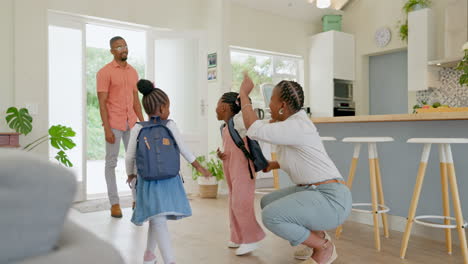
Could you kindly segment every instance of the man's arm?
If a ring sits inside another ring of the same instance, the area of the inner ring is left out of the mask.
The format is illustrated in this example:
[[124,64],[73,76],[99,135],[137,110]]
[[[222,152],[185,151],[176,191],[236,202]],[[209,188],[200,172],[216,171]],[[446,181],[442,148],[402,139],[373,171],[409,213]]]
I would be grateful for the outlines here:
[[133,108],[138,118],[142,123],[144,120],[142,113],[142,111],[140,101],[138,95],[138,91],[134,91],[133,96],[134,101],[133,102]]
[[115,144],[115,138],[109,123],[107,107],[108,92],[98,92],[98,99],[99,103],[100,113],[104,128],[106,141],[111,144]]

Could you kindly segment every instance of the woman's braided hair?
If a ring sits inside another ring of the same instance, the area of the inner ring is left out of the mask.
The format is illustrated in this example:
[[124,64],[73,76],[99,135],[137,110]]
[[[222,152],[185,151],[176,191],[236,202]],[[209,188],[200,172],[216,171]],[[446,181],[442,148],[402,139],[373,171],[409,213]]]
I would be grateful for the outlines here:
[[151,81],[144,79],[140,79],[137,84],[138,89],[143,95],[142,103],[144,108],[145,112],[149,115],[155,114],[160,107],[169,103],[169,99],[166,93],[162,90],[154,87],[153,83]]
[[300,111],[304,104],[304,93],[302,88],[301,85],[294,81],[290,81],[284,80],[277,84],[277,88],[278,86],[280,90],[280,98],[285,101],[290,108],[295,112],[296,112]]

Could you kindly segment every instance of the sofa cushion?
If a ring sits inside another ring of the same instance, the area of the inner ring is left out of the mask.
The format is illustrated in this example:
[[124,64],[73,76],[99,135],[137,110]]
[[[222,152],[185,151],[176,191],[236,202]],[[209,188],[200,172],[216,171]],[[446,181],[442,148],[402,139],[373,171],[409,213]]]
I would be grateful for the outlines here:
[[73,200],[76,189],[76,179],[70,170],[43,159],[33,154],[16,150],[0,150],[0,259],[0,263],[5,263],[43,254],[51,251],[56,244],[63,227],[66,215]]
[[15,264],[54,264],[58,263],[63,264],[79,264],[88,263],[111,264],[123,264],[125,263],[120,254],[110,243],[106,242],[82,227],[69,220],[66,221],[57,246],[53,251],[45,255],[29,258]]

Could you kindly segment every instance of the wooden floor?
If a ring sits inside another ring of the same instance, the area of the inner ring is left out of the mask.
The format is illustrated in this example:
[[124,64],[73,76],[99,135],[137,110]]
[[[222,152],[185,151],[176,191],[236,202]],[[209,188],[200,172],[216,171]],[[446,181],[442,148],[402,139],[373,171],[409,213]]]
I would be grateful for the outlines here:
[[[172,236],[172,241],[176,254],[177,263],[182,264],[190,263],[197,264],[285,264],[301,263],[293,257],[294,248],[287,243],[267,230],[267,236],[261,243],[259,249],[249,255],[239,257],[234,254],[235,250],[226,248],[226,244],[229,239],[227,201],[226,196],[215,199],[201,199],[195,196],[191,201],[193,216],[182,220],[169,222],[169,226]],[[392,231],[389,239],[382,238],[382,251],[378,252],[374,249],[373,230],[371,226],[349,222],[344,225],[344,231],[340,240],[335,241],[339,256],[335,264],[367,264],[388,264],[403,263],[407,264],[418,263],[445,263],[449,264],[462,263],[459,248],[454,244],[454,252],[452,256],[445,254],[444,243],[429,240],[412,236],[408,248],[407,259],[403,260],[399,258],[400,244],[402,233]],[[121,253],[128,264],[142,263],[142,257],[146,244],[146,236],[147,226],[137,227],[130,222],[132,209],[123,209],[124,217],[120,219],[111,218],[108,211],[82,214],[75,210],[70,211],[70,218],[105,240],[111,242]],[[257,216],[260,211],[256,201]],[[158,263],[162,263],[158,255]],[[329,232],[333,239],[333,232]]]

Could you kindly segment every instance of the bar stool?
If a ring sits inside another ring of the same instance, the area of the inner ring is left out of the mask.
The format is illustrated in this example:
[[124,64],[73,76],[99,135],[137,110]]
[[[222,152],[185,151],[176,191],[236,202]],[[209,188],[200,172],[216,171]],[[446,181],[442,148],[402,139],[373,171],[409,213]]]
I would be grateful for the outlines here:
[[[379,224],[378,217],[379,213],[381,215],[384,229],[384,235],[387,239],[389,236],[387,216],[386,213],[390,211],[389,207],[385,205],[382,183],[377,147],[377,143],[390,142],[395,140],[391,137],[348,137],[341,140],[344,142],[355,143],[354,148],[354,152],[347,182],[347,187],[351,190],[359,157],[361,145],[363,143],[368,143],[369,161],[369,171],[371,195],[371,203],[353,203],[353,211],[373,214],[375,247],[379,252],[381,248]],[[336,230],[335,235],[337,239],[340,237],[343,227],[339,226]],[[372,210],[357,209],[364,206],[371,206]]]
[[[423,150],[417,176],[411,203],[409,210],[405,231],[403,237],[400,254],[401,259],[405,257],[413,223],[419,224],[435,228],[440,228],[445,229],[446,241],[446,246],[448,254],[452,254],[451,229],[457,228],[458,232],[464,263],[468,264],[468,256],[466,236],[464,228],[467,226],[467,223],[463,218],[460,201],[458,187],[455,172],[452,153],[450,144],[468,144],[468,138],[411,138],[406,142],[424,144]],[[432,144],[439,144],[440,169],[443,207],[443,216],[424,215],[420,216],[415,216],[427,165]],[[455,218],[450,216],[449,191],[450,186],[454,208]],[[439,224],[422,221],[424,219],[443,219],[445,224]],[[451,224],[451,220],[456,222],[456,224]]]
[[338,140],[334,137],[320,137],[322,141],[335,141]]

